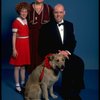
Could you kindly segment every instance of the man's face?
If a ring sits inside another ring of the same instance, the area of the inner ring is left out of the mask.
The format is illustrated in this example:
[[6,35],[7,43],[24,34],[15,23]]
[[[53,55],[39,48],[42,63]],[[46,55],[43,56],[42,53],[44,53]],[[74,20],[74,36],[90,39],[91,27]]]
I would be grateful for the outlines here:
[[64,8],[61,6],[56,6],[54,9],[54,16],[57,23],[61,22],[64,17],[65,13]]

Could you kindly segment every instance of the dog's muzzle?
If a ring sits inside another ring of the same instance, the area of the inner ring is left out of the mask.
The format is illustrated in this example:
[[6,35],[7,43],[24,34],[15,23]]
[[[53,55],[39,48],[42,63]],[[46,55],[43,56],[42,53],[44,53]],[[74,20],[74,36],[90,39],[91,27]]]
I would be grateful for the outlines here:
[[61,69],[59,70],[63,71],[65,66],[61,66]]
[[60,71],[63,71],[65,66],[62,65],[59,69],[59,67],[55,67]]

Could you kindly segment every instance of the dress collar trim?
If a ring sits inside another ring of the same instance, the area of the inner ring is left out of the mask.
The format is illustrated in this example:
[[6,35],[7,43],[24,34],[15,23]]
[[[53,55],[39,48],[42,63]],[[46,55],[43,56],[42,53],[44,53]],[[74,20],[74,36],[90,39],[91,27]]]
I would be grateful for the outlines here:
[[[15,18],[23,25],[25,25],[25,24],[20,17]],[[25,18],[25,20],[26,20],[26,19]]]

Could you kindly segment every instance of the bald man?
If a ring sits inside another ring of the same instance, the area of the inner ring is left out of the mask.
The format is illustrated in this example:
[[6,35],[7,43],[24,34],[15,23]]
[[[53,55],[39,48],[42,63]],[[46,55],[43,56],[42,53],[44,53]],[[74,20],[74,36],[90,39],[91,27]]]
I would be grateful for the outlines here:
[[74,54],[74,52],[76,45],[76,40],[75,38],[73,24],[71,22],[64,20],[64,17],[66,13],[63,5],[61,4],[57,4],[54,8],[54,20],[43,26],[40,31],[39,40],[39,54],[41,57],[45,57],[47,54],[52,53],[61,53],[65,55],[69,59],[66,59],[65,68],[63,72],[62,73],[62,81],[61,92],[63,99],[64,100],[81,100],[80,93],[83,88],[84,90],[84,74],[83,76],[84,70],[84,63],[82,59],[78,56]]

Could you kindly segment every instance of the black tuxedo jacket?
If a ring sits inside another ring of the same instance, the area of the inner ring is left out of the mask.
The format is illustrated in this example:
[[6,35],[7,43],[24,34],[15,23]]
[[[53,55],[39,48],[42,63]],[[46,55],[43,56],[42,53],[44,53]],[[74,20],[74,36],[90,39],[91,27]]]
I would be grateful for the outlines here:
[[64,20],[64,43],[62,43],[60,34],[58,29],[57,24],[55,21],[50,22],[44,25],[43,26],[40,30],[39,39],[39,43],[38,41],[39,45],[38,44],[39,48],[38,46],[39,54],[41,57],[42,57],[48,54],[49,53],[57,53],[59,49],[60,50],[67,50],[72,53],[73,53],[76,45],[76,42],[74,34],[73,24],[70,22]]

